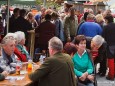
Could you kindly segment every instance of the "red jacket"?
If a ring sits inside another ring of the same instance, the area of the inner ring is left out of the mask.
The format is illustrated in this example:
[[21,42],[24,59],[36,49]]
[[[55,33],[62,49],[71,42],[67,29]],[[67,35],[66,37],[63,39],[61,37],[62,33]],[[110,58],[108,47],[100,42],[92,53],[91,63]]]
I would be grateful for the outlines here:
[[14,53],[16,54],[19,59],[23,62],[27,62],[27,59],[25,54],[22,53],[18,50],[19,49],[15,47]]

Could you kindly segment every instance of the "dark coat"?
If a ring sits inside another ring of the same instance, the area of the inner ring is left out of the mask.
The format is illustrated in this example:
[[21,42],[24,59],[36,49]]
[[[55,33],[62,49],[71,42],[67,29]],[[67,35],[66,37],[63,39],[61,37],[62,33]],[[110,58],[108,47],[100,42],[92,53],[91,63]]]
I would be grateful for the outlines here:
[[73,63],[70,56],[66,54],[62,53],[57,53],[51,57],[48,57],[45,61],[40,67],[40,68],[36,70],[36,71],[30,74],[29,77],[32,81],[39,81],[38,86],[76,86],[75,76],[74,72],[74,68]]
[[[56,26],[55,26],[56,25],[50,22],[50,21],[46,21],[40,24],[38,28],[36,28],[35,33],[36,34],[36,38],[35,38],[35,46],[37,48],[37,47],[43,48],[43,49],[48,47],[48,41],[49,41],[49,39],[50,39],[55,36],[55,29],[56,29]],[[44,46],[45,46],[45,47]],[[43,48],[44,47],[44,48]]]

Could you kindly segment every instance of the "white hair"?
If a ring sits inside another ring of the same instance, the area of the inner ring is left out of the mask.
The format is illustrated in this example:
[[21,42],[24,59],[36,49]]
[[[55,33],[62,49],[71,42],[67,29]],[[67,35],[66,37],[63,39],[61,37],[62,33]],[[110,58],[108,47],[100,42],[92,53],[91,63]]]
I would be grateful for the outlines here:
[[13,33],[7,33],[5,37],[9,37],[10,36],[17,40],[17,34]]
[[105,41],[103,37],[99,35],[97,35],[93,37],[92,40],[97,46],[101,46],[104,42]]
[[17,34],[17,40],[19,44],[21,41],[21,40],[25,39],[25,35],[24,32],[20,31],[15,32],[16,36]]

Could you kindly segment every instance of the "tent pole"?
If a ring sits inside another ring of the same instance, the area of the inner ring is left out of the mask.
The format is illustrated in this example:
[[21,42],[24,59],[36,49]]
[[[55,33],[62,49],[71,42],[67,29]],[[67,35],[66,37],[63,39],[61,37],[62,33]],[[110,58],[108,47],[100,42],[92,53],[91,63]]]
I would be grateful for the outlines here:
[[9,18],[10,10],[9,12],[10,4],[10,0],[7,0],[7,34],[9,31]]

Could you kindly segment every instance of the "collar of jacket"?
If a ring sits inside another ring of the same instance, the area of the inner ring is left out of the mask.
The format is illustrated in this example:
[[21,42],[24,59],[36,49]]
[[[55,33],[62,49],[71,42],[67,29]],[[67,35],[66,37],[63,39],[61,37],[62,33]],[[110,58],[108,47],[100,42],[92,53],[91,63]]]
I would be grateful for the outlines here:
[[87,22],[94,22],[94,20],[87,20]]

